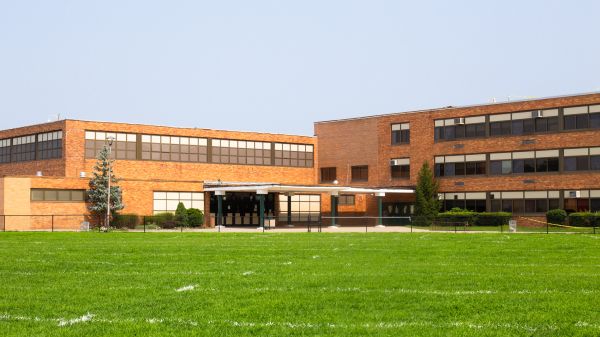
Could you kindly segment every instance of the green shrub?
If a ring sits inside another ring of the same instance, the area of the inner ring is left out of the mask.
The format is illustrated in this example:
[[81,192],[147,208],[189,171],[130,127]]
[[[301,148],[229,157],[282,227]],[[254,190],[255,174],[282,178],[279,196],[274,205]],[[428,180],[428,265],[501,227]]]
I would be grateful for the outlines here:
[[177,207],[176,211],[175,212],[175,221],[181,226],[188,226],[188,214],[186,208],[182,202],[180,202]]
[[194,208],[188,208],[187,211],[188,223],[190,227],[197,227],[202,225],[204,221],[204,216],[202,211],[198,209]]
[[595,227],[600,226],[600,212],[593,213],[591,212],[578,212],[569,214],[568,218],[569,222],[569,225],[577,227]]
[[454,208],[449,211],[443,213],[439,213],[437,219],[440,224],[444,224],[453,225],[466,223],[473,226],[498,226],[507,225],[512,216],[512,213],[502,212],[477,212],[469,211],[458,208]]
[[442,224],[446,224],[453,225],[458,223],[462,224],[463,223],[473,224],[478,213],[458,208],[452,208],[450,211],[439,213],[436,219],[438,223]]
[[159,213],[152,216],[146,217],[146,226],[150,226],[154,225],[159,227],[160,228],[173,228],[177,226],[177,222],[175,220],[175,215],[171,213],[167,212],[163,212],[165,213]]
[[475,219],[474,225],[479,226],[501,226],[508,225],[509,221],[513,214],[506,212],[481,212],[483,213],[478,213]]
[[133,229],[140,224],[141,224],[141,217],[136,214],[115,214],[111,222],[111,226],[117,228],[124,228]]
[[562,224],[564,224],[567,217],[567,213],[565,210],[559,209],[552,209],[547,212],[546,215],[547,222],[554,224],[564,225]]

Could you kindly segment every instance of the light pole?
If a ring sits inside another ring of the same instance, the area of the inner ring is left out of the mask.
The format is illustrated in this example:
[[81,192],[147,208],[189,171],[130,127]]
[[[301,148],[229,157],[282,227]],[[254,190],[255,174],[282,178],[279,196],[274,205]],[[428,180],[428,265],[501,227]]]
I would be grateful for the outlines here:
[[108,145],[108,161],[107,184],[107,206],[105,224],[106,230],[108,231],[110,223],[110,208],[111,186],[111,160],[110,158],[112,150],[112,145],[115,139],[115,137],[110,136],[106,138],[106,141]]

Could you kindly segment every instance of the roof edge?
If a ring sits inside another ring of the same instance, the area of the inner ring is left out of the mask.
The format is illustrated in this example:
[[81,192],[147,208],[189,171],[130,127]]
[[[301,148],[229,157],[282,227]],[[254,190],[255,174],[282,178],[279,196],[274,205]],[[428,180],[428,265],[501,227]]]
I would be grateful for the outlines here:
[[600,91],[590,92],[542,97],[538,98],[522,99],[503,102],[474,104],[457,106],[450,106],[435,108],[429,108],[399,112],[387,113],[363,116],[346,118],[327,120],[313,122],[315,124],[321,124],[338,122],[358,120],[391,116],[408,114],[434,112],[457,109],[461,109],[478,107],[506,105],[517,103],[548,100],[571,97],[580,97],[600,94]]

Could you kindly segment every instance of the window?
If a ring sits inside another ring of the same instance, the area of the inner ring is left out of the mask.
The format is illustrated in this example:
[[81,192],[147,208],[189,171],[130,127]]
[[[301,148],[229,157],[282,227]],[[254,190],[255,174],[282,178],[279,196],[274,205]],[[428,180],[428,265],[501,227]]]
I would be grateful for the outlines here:
[[208,142],[206,138],[183,137],[152,135],[141,135],[141,159],[145,160],[162,161],[195,162],[207,163]]
[[11,162],[31,161],[35,159],[36,149],[36,145],[35,143],[36,139],[36,135],[25,136],[17,137],[12,139]]
[[11,141],[10,139],[3,139],[1,140],[0,141],[0,163],[9,163],[10,161]]
[[38,160],[47,159],[62,158],[62,131],[55,131],[37,135],[37,152],[38,150],[37,158]]
[[394,144],[406,144],[410,143],[410,127],[409,123],[401,123],[399,124],[392,124],[391,127],[391,132],[392,138],[391,143]]
[[112,137],[114,140],[111,149],[111,154],[110,158],[124,160],[136,160],[136,148],[137,140],[135,134],[116,133],[97,131],[85,131],[85,157],[91,159],[96,158],[99,152],[106,146],[108,146],[107,139]]
[[[598,116],[597,118],[594,113],[600,112],[600,106],[581,106],[577,107],[564,108],[563,112],[564,116],[564,130],[586,129],[590,127],[593,120],[593,125],[596,125]],[[590,111],[594,112],[593,118],[591,118]]]
[[314,150],[313,145],[305,144],[297,144],[279,143],[275,143],[275,154],[274,152],[275,164],[277,166],[306,167],[313,167],[313,162]]
[[410,178],[410,162],[409,158],[402,158],[398,159],[392,159],[391,162],[391,177],[394,178],[399,178],[406,179]]
[[326,168],[321,168],[321,182],[332,182],[336,180],[337,179],[336,174],[336,167],[324,167]]
[[355,196],[353,195],[339,195],[338,200],[338,205],[349,206],[354,206],[355,204]]
[[454,208],[458,208],[470,210],[472,211],[483,212],[486,210],[486,192],[472,192],[466,193],[459,192],[455,193],[443,193],[439,196],[442,201],[443,208],[446,212]]
[[508,135],[512,134],[511,133],[511,114],[499,114],[497,115],[490,115],[490,136]]
[[360,166],[352,166],[351,169],[351,173],[352,181],[368,181],[368,167],[367,165],[364,165]]
[[[318,221],[320,216],[320,195],[294,195],[290,197],[290,205],[291,221]],[[279,207],[280,210],[279,215],[279,221],[287,221],[288,207],[287,198],[280,198]]]
[[600,155],[595,155],[590,157],[590,169],[593,170],[600,170]]
[[213,139],[211,148],[212,152],[211,159],[212,163],[226,163],[237,164],[260,165],[272,165],[271,156],[271,143],[266,142],[231,140],[225,140]]
[[544,213],[548,210],[558,208],[559,202],[559,191],[522,191],[517,192],[490,192],[491,205],[491,209],[493,212],[500,211],[512,212],[517,214],[528,213]]
[[437,120],[434,122],[435,128],[434,130],[435,140],[448,140],[469,138],[484,137],[487,135],[485,133],[486,129],[485,116],[476,116],[474,117],[454,118],[441,120]]
[[576,171],[589,170],[590,167],[589,162],[589,148],[578,148],[574,149],[564,149],[564,171]]
[[435,157],[434,175],[439,177],[446,176],[482,175],[486,174],[486,154],[475,154],[473,155],[464,155],[442,156]]
[[490,156],[490,174],[496,175],[507,174],[512,174],[512,153],[491,153]]
[[153,204],[154,214],[166,212],[175,212],[179,203],[183,203],[186,208],[194,208],[204,211],[204,194],[201,192],[153,192]]
[[85,190],[67,190],[45,189],[31,189],[31,201],[61,202],[85,202]]

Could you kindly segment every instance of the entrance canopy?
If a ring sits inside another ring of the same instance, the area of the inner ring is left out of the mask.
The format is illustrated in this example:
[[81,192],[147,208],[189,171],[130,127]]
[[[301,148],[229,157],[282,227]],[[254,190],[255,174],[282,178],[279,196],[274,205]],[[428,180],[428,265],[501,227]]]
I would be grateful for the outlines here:
[[249,183],[242,185],[230,185],[225,183],[219,184],[206,183],[205,191],[219,194],[227,192],[253,192],[259,194],[266,194],[271,192],[284,193],[301,193],[305,192],[318,193],[328,193],[332,195],[345,194],[373,194],[377,196],[383,196],[386,194],[407,194],[414,193],[414,189],[400,188],[357,188],[345,186],[296,185],[292,185]]

